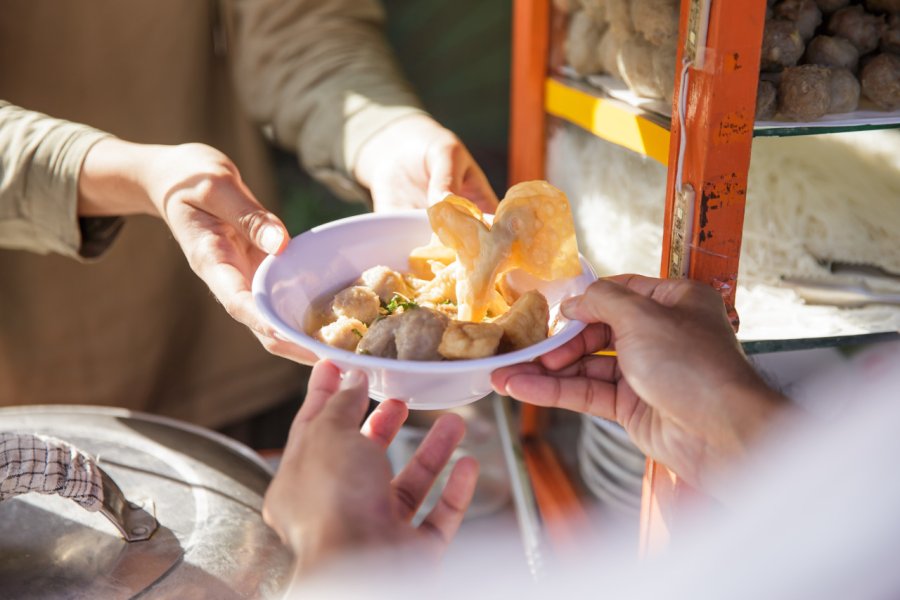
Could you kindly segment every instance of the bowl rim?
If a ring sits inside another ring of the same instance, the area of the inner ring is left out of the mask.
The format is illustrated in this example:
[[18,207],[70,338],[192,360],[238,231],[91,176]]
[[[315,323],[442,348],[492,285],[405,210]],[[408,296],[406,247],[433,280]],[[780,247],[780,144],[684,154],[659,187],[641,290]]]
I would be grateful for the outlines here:
[[[532,360],[563,345],[581,333],[587,327],[584,322],[571,319],[564,325],[561,331],[535,344],[519,350],[478,359],[431,361],[413,361],[364,355],[330,346],[291,326],[278,316],[271,304],[264,284],[279,255],[268,255],[263,260],[253,278],[251,287],[252,297],[257,308],[281,336],[315,354],[319,360],[326,359],[335,361],[352,362],[355,367],[373,369],[389,369],[417,373],[453,374],[495,369]],[[314,227],[292,238],[292,242],[300,237],[324,231],[360,221],[387,219],[425,214],[424,208],[384,213],[368,213],[340,219]],[[586,275],[596,281],[597,275],[585,257],[579,252],[579,261],[583,270],[577,277]]]

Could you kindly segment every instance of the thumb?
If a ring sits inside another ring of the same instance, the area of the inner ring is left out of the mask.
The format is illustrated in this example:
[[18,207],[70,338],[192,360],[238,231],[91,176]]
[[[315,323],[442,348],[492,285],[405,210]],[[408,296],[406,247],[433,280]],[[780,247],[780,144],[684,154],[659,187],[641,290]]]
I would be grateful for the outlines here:
[[358,431],[368,406],[368,389],[366,376],[362,371],[353,369],[345,373],[339,387],[338,392],[327,401],[320,414],[323,419],[330,421],[341,427],[348,427]]
[[258,248],[268,254],[279,254],[284,248],[289,240],[289,235],[285,226],[278,217],[261,207],[252,210],[238,217],[237,228]]
[[255,246],[267,254],[279,254],[289,241],[289,235],[285,226],[279,218],[263,207],[239,178],[236,177],[229,181],[216,183],[211,189],[202,209],[217,216],[230,224]]
[[587,323],[607,323],[615,330],[617,324],[622,324],[646,317],[648,312],[654,309],[655,302],[615,281],[604,279],[600,279],[591,284],[584,294],[564,301],[560,307],[562,312],[567,318],[574,319]]

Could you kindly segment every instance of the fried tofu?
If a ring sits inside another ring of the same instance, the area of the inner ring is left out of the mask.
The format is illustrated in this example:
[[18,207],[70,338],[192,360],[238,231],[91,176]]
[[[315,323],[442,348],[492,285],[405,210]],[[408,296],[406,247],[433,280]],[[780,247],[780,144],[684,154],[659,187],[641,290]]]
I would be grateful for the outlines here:
[[477,323],[458,321],[452,321],[444,332],[438,351],[444,357],[450,359],[474,359],[487,357],[496,354],[504,331],[502,327],[493,323]]
[[520,297],[510,308],[507,312],[492,322],[503,329],[503,335],[501,341],[501,351],[507,352],[522,349],[548,338],[549,306],[545,297],[539,292],[531,290]]

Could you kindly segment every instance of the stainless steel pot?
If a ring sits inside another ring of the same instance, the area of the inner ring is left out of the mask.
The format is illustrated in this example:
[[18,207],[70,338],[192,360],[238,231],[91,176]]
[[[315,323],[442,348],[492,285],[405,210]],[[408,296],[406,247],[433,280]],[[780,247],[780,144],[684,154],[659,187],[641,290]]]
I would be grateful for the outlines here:
[[[93,457],[108,477],[104,484],[107,517],[120,520],[118,527],[98,513],[88,512],[73,502],[57,496],[27,494],[0,502],[0,595],[4,598],[217,598],[278,598],[284,595],[290,576],[291,556],[261,518],[262,500],[272,472],[251,450],[222,435],[175,420],[113,408],[81,406],[36,406],[0,408],[0,430],[45,435],[63,440]],[[112,480],[126,499],[118,501]]]

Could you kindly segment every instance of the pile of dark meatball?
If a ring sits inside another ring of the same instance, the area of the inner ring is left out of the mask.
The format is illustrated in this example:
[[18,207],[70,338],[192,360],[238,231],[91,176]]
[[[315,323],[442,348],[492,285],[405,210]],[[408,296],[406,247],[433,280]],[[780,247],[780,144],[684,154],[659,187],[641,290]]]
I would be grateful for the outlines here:
[[851,112],[859,108],[861,96],[872,104],[864,107],[891,110],[900,109],[900,0],[769,0],[761,54],[761,72],[757,101],[756,120],[776,118],[800,121],[816,120],[826,114]]

